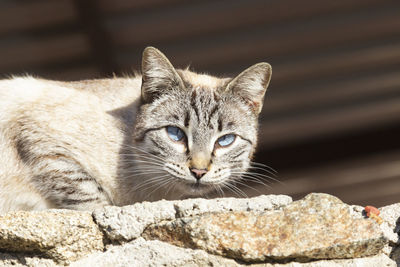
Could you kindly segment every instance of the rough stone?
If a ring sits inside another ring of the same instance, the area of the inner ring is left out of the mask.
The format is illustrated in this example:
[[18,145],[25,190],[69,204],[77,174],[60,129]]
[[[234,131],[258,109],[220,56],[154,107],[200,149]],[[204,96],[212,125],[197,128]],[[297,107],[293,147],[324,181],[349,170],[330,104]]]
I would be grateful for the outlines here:
[[292,262],[284,264],[251,264],[247,266],[256,267],[355,267],[359,266],[366,267],[397,267],[396,263],[392,260],[385,254],[379,254],[374,256],[362,258],[347,259],[333,260],[319,260],[311,262],[305,263],[296,262]]
[[400,265],[400,247],[394,247],[392,250],[390,255],[391,259],[392,259],[396,262],[399,267]]
[[212,212],[235,211],[262,211],[273,210],[278,209],[291,203],[292,201],[291,197],[284,195],[261,195],[261,196],[250,198],[220,198],[212,200],[198,199],[178,201],[174,203],[177,218],[198,215],[205,213]]
[[388,240],[390,241],[391,245],[399,244],[400,220],[400,203],[399,203],[380,208],[380,217],[385,221],[381,224],[381,228]]
[[37,254],[45,258],[49,258],[61,263],[68,263],[88,254],[94,251],[104,250],[103,235],[93,220],[92,216],[89,212],[85,212],[62,210],[47,210],[49,211],[32,212],[20,211],[10,213],[0,216],[0,249],[10,252],[15,252],[33,254]]
[[238,265],[234,260],[222,258],[222,257],[211,255],[201,250],[195,250],[182,248],[158,241],[146,241],[142,238],[139,238],[131,242],[118,246],[113,246],[104,253],[95,253],[72,264],[71,267],[98,266],[111,266],[115,267],[136,266],[172,266],[170,267],[179,266],[224,266],[233,267]]
[[[90,213],[77,211],[55,210],[36,212],[15,212],[0,216],[0,266],[58,266],[66,264],[73,266],[232,266],[274,267],[387,266],[400,266],[400,251],[398,233],[400,210],[400,203],[381,208],[381,216],[385,221],[380,225],[362,215],[363,207],[346,205],[335,197],[324,194],[311,194],[299,201],[293,202],[289,196],[262,196],[250,199],[239,199],[231,198],[207,200],[203,199],[191,199],[180,201],[161,201],[150,203],[146,202],[124,207],[105,207],[94,212],[92,217]],[[104,247],[107,236],[114,242]]]
[[94,211],[93,216],[96,222],[110,240],[118,242],[126,242],[134,239],[140,236],[145,227],[150,224],[162,220],[167,220],[175,218],[175,210],[172,202],[161,200],[163,201],[137,203],[133,205],[121,207],[113,206],[108,206]]
[[1,253],[0,251],[0,267],[7,266],[11,266],[20,267],[24,266],[35,267],[52,267],[59,266],[54,261],[50,259],[42,258],[35,256],[25,255],[21,253]]
[[276,263],[246,264],[242,264],[231,259],[224,258],[219,256],[211,255],[201,250],[195,250],[177,247],[157,240],[151,241],[147,241],[141,238],[135,240],[120,246],[113,246],[104,253],[96,252],[78,261],[71,264],[72,267],[98,266],[96,267],[109,266],[166,266],[220,266],[237,267],[241,266],[254,267],[347,267],[361,266],[366,267],[395,267],[396,263],[383,253],[375,256],[362,258],[334,260],[319,260],[307,263],[291,262],[283,264]]
[[140,236],[145,228],[150,225],[165,220],[170,220],[181,217],[197,215],[208,212],[235,211],[263,211],[277,209],[292,202],[292,200],[289,196],[281,195],[266,195],[245,199],[230,198],[210,199],[212,200],[202,199],[190,199],[178,201],[169,201],[145,202],[123,207],[108,206],[97,210],[93,213],[94,219],[110,240],[117,242],[128,242]]
[[148,239],[158,239],[182,247],[199,248],[214,254],[225,256],[249,262],[274,261],[289,260],[287,259],[306,261],[318,259],[334,259],[364,257],[375,255],[381,252],[386,240],[377,223],[373,219],[355,218],[351,215],[351,207],[345,204],[335,197],[325,194],[310,194],[303,199],[292,203],[278,210],[260,212],[250,211],[216,212],[190,217],[179,218],[175,220],[163,222],[149,226],[144,232],[142,236]]

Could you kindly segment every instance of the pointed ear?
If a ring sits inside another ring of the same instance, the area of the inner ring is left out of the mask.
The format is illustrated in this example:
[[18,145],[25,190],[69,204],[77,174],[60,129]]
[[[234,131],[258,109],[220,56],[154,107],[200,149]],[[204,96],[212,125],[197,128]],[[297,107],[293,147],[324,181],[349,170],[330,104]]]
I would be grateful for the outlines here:
[[146,47],[143,53],[142,60],[142,99],[146,102],[150,102],[162,94],[172,89],[183,85],[182,80],[177,72],[165,55],[157,49],[153,47]]
[[230,92],[232,94],[240,96],[242,98],[252,107],[256,114],[260,114],[262,107],[265,93],[269,84],[271,78],[272,72],[272,68],[270,64],[263,62],[254,65],[245,70],[230,82],[228,84],[226,88],[226,92]]

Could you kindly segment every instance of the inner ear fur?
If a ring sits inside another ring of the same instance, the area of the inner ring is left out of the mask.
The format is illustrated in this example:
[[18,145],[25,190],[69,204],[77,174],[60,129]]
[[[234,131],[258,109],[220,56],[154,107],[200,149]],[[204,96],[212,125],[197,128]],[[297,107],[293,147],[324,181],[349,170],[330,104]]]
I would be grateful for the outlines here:
[[264,62],[253,65],[242,72],[230,82],[227,84],[226,91],[236,95],[243,99],[249,104],[256,114],[258,114],[261,112],[265,93],[267,89],[271,79],[272,72],[272,68],[270,64]]
[[157,49],[153,47],[148,47],[143,51],[142,62],[142,86],[141,90],[142,98],[145,102],[150,102],[152,101],[162,94],[168,91],[178,87],[182,87],[183,83],[181,78],[173,66],[164,54]]

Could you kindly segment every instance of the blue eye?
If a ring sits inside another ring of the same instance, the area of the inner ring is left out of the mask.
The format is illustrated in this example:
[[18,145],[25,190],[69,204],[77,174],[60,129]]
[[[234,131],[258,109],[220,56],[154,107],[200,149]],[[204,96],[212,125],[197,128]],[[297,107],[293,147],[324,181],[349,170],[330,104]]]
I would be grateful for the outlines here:
[[224,147],[228,146],[233,143],[236,137],[234,134],[228,134],[226,135],[225,135],[221,137],[217,140],[218,145],[222,147]]
[[169,137],[174,141],[181,141],[185,136],[184,132],[180,129],[177,127],[172,126],[168,126],[166,129]]

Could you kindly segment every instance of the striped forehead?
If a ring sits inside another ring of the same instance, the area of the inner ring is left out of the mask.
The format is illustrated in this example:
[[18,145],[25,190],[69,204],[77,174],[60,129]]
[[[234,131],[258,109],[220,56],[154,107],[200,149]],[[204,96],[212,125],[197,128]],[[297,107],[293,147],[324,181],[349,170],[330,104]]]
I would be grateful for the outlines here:
[[[189,118],[192,124],[196,121],[196,125],[203,128],[204,127],[211,129],[214,129],[216,123],[219,119],[219,113],[221,105],[220,100],[221,99],[219,95],[215,90],[211,90],[197,87],[192,89],[190,97],[190,106],[191,112],[187,115],[191,117]],[[190,124],[187,120],[185,124]]]

